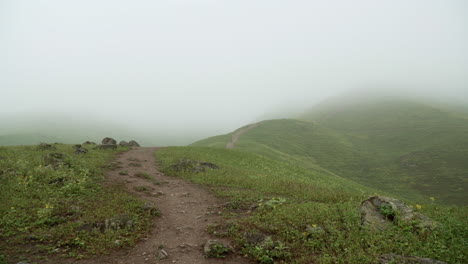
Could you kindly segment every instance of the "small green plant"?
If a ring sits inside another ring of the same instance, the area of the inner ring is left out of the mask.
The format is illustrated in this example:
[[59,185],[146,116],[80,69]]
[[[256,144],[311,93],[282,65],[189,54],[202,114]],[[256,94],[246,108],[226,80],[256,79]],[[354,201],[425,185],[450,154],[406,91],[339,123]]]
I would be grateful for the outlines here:
[[387,203],[380,205],[379,208],[380,213],[388,219],[393,221],[395,217],[395,212],[391,205]]
[[[20,259],[29,258],[33,262],[40,262],[41,254],[34,255],[22,249],[24,245],[33,248],[43,246],[43,252],[77,258],[102,254],[120,246],[134,244],[143,234],[151,228],[152,215],[141,209],[144,203],[131,195],[119,187],[102,185],[104,165],[109,163],[119,151],[90,150],[86,155],[73,155],[73,149],[68,145],[57,145],[53,152],[62,153],[68,166],[44,166],[43,161],[44,152],[53,150],[36,151],[30,147],[0,147],[0,157],[9,157],[5,159],[0,158],[0,209],[0,251],[5,256],[15,256]],[[123,213],[132,218],[135,233],[120,229],[111,232],[102,233],[96,226]],[[122,241],[122,244],[115,244],[116,240]]]
[[119,175],[128,175],[129,174],[128,171],[123,171],[119,172]]
[[252,247],[247,248],[247,253],[260,263],[265,264],[272,264],[276,261],[288,261],[291,257],[291,253],[289,252],[289,248],[285,246],[282,242],[274,241],[269,237],[267,237],[264,242],[259,245]]
[[7,260],[5,256],[6,255],[0,254],[0,264],[7,264]]
[[221,243],[215,243],[210,246],[210,249],[207,254],[207,257],[216,258],[224,258],[232,251],[231,249],[226,247]]

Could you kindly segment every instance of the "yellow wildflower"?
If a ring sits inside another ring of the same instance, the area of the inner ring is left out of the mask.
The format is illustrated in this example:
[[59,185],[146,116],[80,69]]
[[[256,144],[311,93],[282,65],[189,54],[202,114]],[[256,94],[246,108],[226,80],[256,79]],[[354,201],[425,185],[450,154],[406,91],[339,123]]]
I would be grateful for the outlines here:
[[435,201],[435,198],[433,197],[429,197],[430,200]]
[[422,209],[422,206],[418,204],[415,205],[415,206],[418,210]]

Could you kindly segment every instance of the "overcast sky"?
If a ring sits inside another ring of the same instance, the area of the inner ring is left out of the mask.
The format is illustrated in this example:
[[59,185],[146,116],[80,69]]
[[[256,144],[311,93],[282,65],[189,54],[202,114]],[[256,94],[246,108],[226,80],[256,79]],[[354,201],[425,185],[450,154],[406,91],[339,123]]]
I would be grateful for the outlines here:
[[413,92],[468,100],[468,0],[341,0],[304,1],[292,0],[160,0],[156,1],[82,0],[0,0],[0,83],[1,95],[0,112],[4,114],[23,112],[54,111],[68,113],[90,114],[128,121],[129,125],[169,127],[184,129],[207,126],[227,132],[256,119],[275,109],[287,106],[306,107],[331,95],[352,89],[408,89]]

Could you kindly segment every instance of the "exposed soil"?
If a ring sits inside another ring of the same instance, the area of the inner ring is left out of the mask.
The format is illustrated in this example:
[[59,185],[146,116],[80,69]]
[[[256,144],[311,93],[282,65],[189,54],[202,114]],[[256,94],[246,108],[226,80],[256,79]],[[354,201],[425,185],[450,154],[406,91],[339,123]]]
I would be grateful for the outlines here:
[[[225,259],[205,258],[203,251],[203,245],[210,239],[218,239],[208,234],[207,229],[210,224],[222,223],[220,213],[222,202],[203,186],[197,185],[175,177],[166,176],[158,170],[154,157],[154,152],[159,148],[135,148],[122,154],[116,159],[124,167],[110,171],[106,174],[107,184],[120,184],[124,183],[128,191],[141,199],[154,203],[161,212],[161,216],[155,218],[152,230],[145,238],[134,247],[130,249],[115,251],[109,256],[105,256],[84,260],[75,261],[78,263],[149,263],[169,263],[192,264],[207,263],[220,264],[249,263],[249,261],[237,255],[232,255]],[[157,257],[162,247],[168,255],[167,259],[161,260]],[[149,174],[153,179],[135,176],[139,171]],[[129,175],[119,175],[120,171],[127,171]],[[147,191],[138,191],[134,188],[144,189]],[[159,184],[154,184],[155,179]],[[135,164],[142,164],[136,167]]]
[[235,147],[235,144],[241,135],[251,129],[257,126],[259,124],[257,123],[253,124],[252,124],[238,131],[234,134],[232,135],[231,140],[231,141],[227,143],[226,148],[227,149],[231,149]]

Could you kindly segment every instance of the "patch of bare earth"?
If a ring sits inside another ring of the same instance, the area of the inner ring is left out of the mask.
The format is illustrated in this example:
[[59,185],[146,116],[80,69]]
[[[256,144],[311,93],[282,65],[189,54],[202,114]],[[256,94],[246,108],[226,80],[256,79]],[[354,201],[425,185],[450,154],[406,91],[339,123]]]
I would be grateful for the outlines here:
[[[129,192],[136,196],[157,206],[161,213],[161,217],[155,217],[152,229],[149,234],[145,237],[131,249],[123,249],[113,252],[108,256],[101,256],[90,259],[74,261],[78,263],[163,263],[197,264],[206,263],[220,264],[249,263],[246,259],[234,254],[224,259],[205,258],[203,250],[204,244],[211,239],[218,239],[208,234],[207,230],[210,225],[224,222],[219,213],[222,202],[207,189],[202,186],[194,184],[178,178],[165,175],[159,171],[154,158],[154,153],[158,148],[135,148],[127,152],[121,154],[116,161],[121,163],[124,167],[109,171],[106,175],[107,184],[124,184]],[[164,259],[160,259],[162,249],[168,256]],[[126,171],[129,175],[120,175],[121,171]]]

